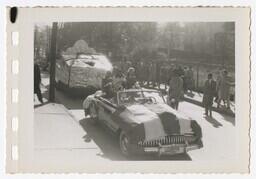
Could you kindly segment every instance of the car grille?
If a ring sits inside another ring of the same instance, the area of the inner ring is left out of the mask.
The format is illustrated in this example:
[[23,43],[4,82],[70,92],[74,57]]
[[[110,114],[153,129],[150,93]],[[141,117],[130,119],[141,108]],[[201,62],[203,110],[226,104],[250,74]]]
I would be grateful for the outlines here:
[[139,146],[144,147],[156,147],[160,145],[164,145],[179,144],[181,144],[190,143],[196,140],[195,136],[189,136],[179,135],[173,136],[173,135],[171,136],[167,136],[159,139],[144,141],[139,141],[138,144]]

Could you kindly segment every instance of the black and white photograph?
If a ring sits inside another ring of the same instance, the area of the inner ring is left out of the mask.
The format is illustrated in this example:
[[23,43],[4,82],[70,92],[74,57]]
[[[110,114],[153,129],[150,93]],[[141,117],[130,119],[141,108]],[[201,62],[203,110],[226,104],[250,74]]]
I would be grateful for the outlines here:
[[67,155],[72,155],[72,151],[79,150],[84,159],[121,161],[126,160],[190,160],[194,161],[211,160],[228,160],[236,155],[235,147],[236,143],[235,136],[236,127],[235,112],[235,22],[54,22],[50,24],[35,24],[34,29],[34,109],[35,117],[34,132],[35,136],[34,141],[38,155],[44,157],[43,151],[64,152],[68,149]]
[[[7,168],[9,172],[48,173],[206,173],[248,173],[250,164],[250,87],[250,68],[250,29],[250,8],[211,7],[180,8],[162,7],[143,8],[129,7],[107,8],[91,7],[39,8],[19,8],[19,17],[16,24],[8,23],[7,56],[12,61],[8,62],[7,77],[12,80],[7,81],[8,96],[7,123],[7,152]],[[19,123],[15,133],[15,119]],[[18,45],[13,45],[15,37]]]

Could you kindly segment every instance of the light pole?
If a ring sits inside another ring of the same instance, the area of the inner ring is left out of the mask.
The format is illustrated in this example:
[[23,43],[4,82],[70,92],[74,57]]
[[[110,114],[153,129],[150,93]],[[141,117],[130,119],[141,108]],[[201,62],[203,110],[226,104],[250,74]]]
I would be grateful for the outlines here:
[[58,27],[57,22],[53,22],[52,29],[51,39],[50,60],[50,80],[49,97],[49,101],[51,102],[55,102],[55,74],[56,58],[56,49],[57,35],[57,31]]

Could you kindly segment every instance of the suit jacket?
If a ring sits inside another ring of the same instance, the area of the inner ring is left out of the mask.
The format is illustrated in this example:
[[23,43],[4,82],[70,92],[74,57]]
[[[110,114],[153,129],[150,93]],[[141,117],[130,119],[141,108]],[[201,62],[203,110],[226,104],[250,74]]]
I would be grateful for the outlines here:
[[213,80],[209,80],[209,79],[205,82],[204,89],[204,95],[213,96],[217,95],[216,94],[216,82]]

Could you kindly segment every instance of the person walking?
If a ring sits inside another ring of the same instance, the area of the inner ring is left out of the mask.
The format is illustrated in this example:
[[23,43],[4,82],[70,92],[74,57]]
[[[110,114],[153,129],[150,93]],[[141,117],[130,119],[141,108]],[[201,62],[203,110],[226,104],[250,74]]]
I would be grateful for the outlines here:
[[205,82],[204,86],[203,101],[203,105],[205,109],[205,115],[208,116],[212,117],[212,111],[213,99],[216,93],[216,83],[213,79],[213,77],[211,73],[209,73],[208,76],[208,78]]
[[136,75],[141,86],[145,85],[144,84],[144,75],[146,75],[142,73],[144,73],[144,63],[145,62],[141,61],[139,62],[138,62],[136,70]]
[[41,74],[39,65],[36,63],[34,63],[34,94],[36,94],[38,99],[42,104],[43,102],[43,100],[40,87],[41,81]]
[[183,81],[181,77],[180,78],[178,70],[174,70],[173,75],[171,79],[169,84],[168,99],[169,102],[168,102],[171,107],[177,110],[178,110],[179,103],[181,96],[182,98],[183,91],[182,93],[183,87]]

